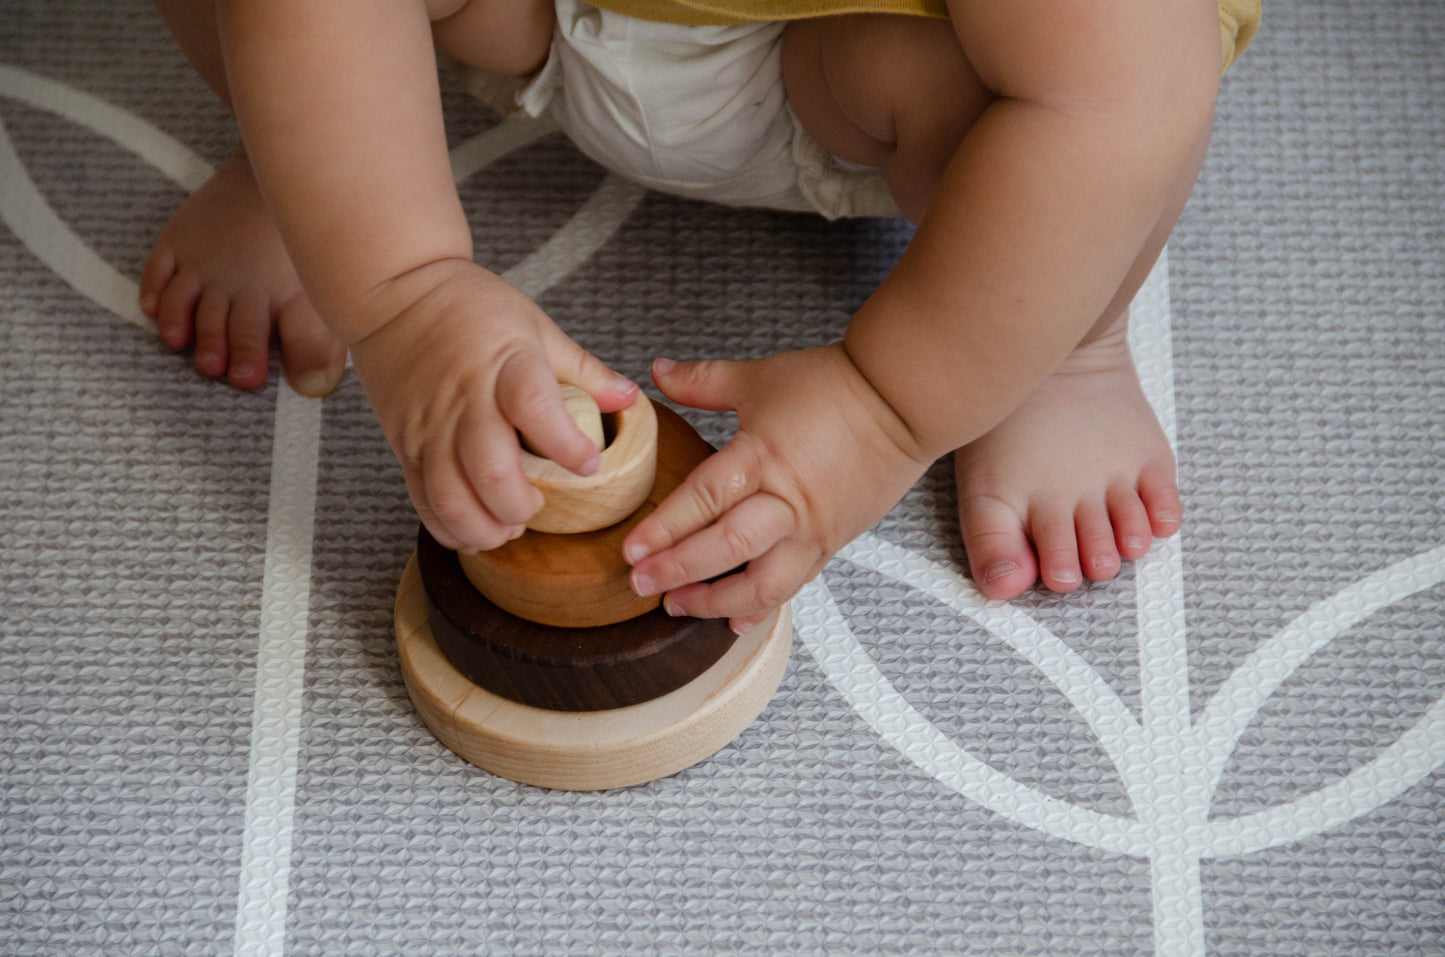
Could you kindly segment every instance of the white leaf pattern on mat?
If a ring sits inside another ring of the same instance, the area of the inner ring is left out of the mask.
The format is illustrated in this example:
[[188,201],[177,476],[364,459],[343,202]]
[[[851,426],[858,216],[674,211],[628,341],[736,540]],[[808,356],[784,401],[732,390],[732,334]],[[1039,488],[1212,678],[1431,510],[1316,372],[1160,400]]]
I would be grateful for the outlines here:
[[[863,649],[823,581],[815,581],[797,598],[796,631],[834,685],[885,741],[943,784],[1005,818],[1048,835],[1093,848],[1148,859],[1151,868],[1155,951],[1159,957],[1200,957],[1205,951],[1200,861],[1237,856],[1321,833],[1391,801],[1445,763],[1445,699],[1440,700],[1387,750],[1337,783],[1279,806],[1232,819],[1210,821],[1208,812],[1218,781],[1244,730],[1276,689],[1303,663],[1368,616],[1445,580],[1445,545],[1395,563],[1312,607],[1252,653],[1216,692],[1197,721],[1191,721],[1181,546],[1178,538],[1161,541],[1135,566],[1142,718],[1138,721],[1093,667],[1017,605],[987,600],[962,574],[869,534],[841,550],[838,558],[904,583],[977,623],[1037,668],[1083,717],[1120,775],[1132,807],[1131,817],[1103,814],[1044,794],[991,767],[937,729],[903,697]],[[1174,434],[1166,254],[1134,304],[1130,335],[1146,391],[1172,443]]]

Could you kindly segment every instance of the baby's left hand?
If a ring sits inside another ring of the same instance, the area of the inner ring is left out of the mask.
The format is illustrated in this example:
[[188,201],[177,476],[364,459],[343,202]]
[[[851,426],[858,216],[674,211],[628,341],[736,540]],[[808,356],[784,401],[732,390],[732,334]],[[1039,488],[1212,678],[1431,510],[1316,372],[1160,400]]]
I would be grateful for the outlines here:
[[[704,461],[666,501],[627,536],[623,555],[633,565],[632,586],[640,595],[667,592],[664,605],[670,614],[709,618],[727,617],[739,633],[763,620],[818,574],[835,551],[875,523],[920,477],[930,463],[919,455],[907,427],[858,370],[840,342],[827,346],[750,361],[655,362],[653,378],[667,397],[690,407],[738,413],[740,430],[723,450]],[[705,581],[747,563],[745,568],[716,582]]]

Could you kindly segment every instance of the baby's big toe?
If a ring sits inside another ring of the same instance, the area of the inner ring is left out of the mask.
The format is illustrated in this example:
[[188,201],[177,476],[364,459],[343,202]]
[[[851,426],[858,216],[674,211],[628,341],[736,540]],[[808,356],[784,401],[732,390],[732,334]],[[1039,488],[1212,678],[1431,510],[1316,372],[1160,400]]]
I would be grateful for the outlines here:
[[322,321],[304,295],[298,295],[279,311],[278,326],[283,371],[292,388],[301,395],[316,398],[329,394],[338,386],[344,372],[347,352],[345,347]]
[[1171,536],[1181,528],[1183,508],[1173,467],[1169,466],[1148,467],[1141,472],[1138,485],[1139,496],[1147,513],[1153,535],[1161,538]]
[[962,505],[960,518],[965,546],[971,572],[977,587],[990,599],[1005,600],[1017,597],[1032,587],[1038,577],[1038,565],[1025,535],[1022,520],[1016,511],[1000,500],[989,498],[975,498]]

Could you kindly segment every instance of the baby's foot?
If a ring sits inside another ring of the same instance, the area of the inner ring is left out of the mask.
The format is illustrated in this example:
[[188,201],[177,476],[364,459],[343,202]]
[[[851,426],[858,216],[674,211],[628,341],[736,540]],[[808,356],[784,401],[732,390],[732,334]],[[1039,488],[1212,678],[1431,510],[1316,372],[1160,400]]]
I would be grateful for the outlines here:
[[1146,553],[1154,536],[1167,537],[1179,529],[1182,512],[1172,451],[1142,392],[1121,321],[1115,330],[1079,347],[1019,408],[989,433],[956,453],[960,519],[971,571],[978,587],[992,599],[1016,598],[1039,580],[1055,592],[1069,592],[1088,578],[1099,582],[1116,576],[1122,560],[1135,560]]
[[318,396],[331,392],[340,381],[345,362],[346,349],[322,322],[306,296],[260,194],[244,152],[239,147],[213,177],[184,202],[161,233],[144,268],[139,290],[142,311],[156,322],[159,338],[174,350],[194,345],[194,366],[209,377],[224,377],[237,389],[255,389],[267,382],[273,328],[280,342],[283,369],[290,384],[303,395]]

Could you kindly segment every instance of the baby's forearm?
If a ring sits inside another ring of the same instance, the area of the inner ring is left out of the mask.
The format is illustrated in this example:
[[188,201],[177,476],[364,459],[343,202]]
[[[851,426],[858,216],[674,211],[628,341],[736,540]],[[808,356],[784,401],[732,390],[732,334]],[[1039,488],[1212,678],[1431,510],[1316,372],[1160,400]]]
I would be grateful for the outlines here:
[[472,238],[453,185],[445,140],[428,14],[419,0],[219,0],[219,15],[229,83],[246,147],[261,188],[312,301],[339,336],[351,343],[364,337],[406,306],[407,278],[433,263],[472,259]]
[[[1084,337],[1106,309],[1170,203],[1183,172],[1191,171],[1212,120],[1213,88],[1205,66],[1154,79],[1164,90],[1151,93],[1141,78],[1139,94],[1119,94],[1116,86],[1091,99],[1087,70],[1063,71],[1056,85],[1073,96],[999,96],[970,129],[948,167],[914,239],[894,270],[857,314],[844,341],[855,364],[902,420],[918,453],[927,459],[967,444],[1004,419]],[[1041,71],[1025,51],[1013,76],[997,78],[998,88],[1022,87]],[[1105,68],[1123,68],[1101,53]]]

